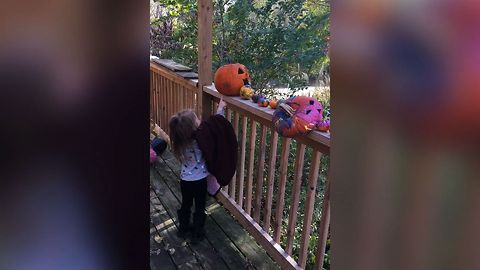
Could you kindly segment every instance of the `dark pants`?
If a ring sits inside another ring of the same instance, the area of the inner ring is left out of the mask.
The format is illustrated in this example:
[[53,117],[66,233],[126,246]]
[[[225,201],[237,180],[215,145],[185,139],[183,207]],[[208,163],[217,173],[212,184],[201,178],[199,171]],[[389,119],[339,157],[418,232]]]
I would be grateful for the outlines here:
[[196,181],[188,181],[180,180],[181,187],[182,199],[182,204],[180,210],[178,211],[180,227],[179,229],[184,231],[188,229],[190,221],[191,208],[195,199],[195,211],[193,217],[193,225],[194,233],[202,233],[206,217],[205,210],[207,187],[207,179],[206,178]]

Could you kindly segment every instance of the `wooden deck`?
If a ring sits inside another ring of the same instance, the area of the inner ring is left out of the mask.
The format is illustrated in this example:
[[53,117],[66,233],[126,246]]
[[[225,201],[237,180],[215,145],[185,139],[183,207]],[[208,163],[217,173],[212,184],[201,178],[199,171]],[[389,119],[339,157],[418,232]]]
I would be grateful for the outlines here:
[[207,198],[207,218],[205,226],[206,234],[206,239],[200,243],[193,245],[188,238],[184,240],[176,236],[178,222],[176,212],[180,207],[181,196],[178,173],[180,166],[171,153],[167,151],[150,170],[150,180],[151,184],[150,197],[151,218],[150,229],[150,265],[152,270],[187,269],[276,269],[281,269],[255,241],[233,218],[227,211],[212,198]]

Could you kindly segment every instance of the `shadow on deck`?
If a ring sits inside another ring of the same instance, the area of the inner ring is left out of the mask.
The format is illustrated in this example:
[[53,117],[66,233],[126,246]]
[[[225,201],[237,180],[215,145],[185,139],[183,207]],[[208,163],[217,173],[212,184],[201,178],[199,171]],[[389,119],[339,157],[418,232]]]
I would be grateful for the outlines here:
[[278,266],[244,229],[239,225],[227,211],[212,198],[208,197],[206,206],[207,218],[205,226],[206,234],[206,239],[200,243],[192,245],[189,239],[184,240],[176,236],[178,222],[176,212],[180,207],[181,197],[178,173],[180,166],[171,153],[167,151],[163,155],[150,170],[150,214],[151,218],[150,227],[150,265],[152,270],[187,269],[280,269]]

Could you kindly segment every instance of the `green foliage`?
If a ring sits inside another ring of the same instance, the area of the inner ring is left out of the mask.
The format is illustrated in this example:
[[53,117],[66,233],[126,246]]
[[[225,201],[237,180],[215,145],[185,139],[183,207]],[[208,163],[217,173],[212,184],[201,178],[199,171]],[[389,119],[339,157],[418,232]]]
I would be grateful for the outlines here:
[[325,88],[317,87],[314,91],[312,96],[318,100],[322,105],[323,109],[324,109],[323,114],[324,119],[329,119],[330,117],[330,90],[329,88]]
[[215,36],[218,40],[214,47],[214,68],[226,63],[237,62],[245,64],[250,70],[253,87],[267,94],[272,94],[274,86],[287,86],[293,90],[299,90],[306,86],[307,82],[306,77],[315,75],[315,67],[319,67],[326,57],[329,17],[329,9],[325,8],[316,14],[306,0],[239,0],[232,3],[218,0],[215,16]]
[[[172,59],[185,65],[190,66],[196,69],[197,59],[197,4],[196,0],[155,0],[156,5],[160,6],[162,10],[162,14],[151,19],[151,27],[153,34],[151,34],[151,45],[152,39],[160,41],[151,49],[151,54],[158,56],[162,58]],[[161,31],[165,25],[171,25],[173,31],[166,40],[165,33]]]
[[[223,64],[237,62],[244,64],[249,68],[251,74],[253,87],[261,92],[272,95],[275,87],[288,87],[292,93],[305,87],[308,83],[308,79],[317,78],[321,70],[329,60],[327,54],[329,31],[329,24],[330,8],[328,2],[323,2],[307,0],[214,0],[213,65],[214,70]],[[173,32],[171,39],[166,41],[170,45],[160,46],[151,53],[162,58],[171,58],[180,63],[196,68],[197,59],[197,11],[196,0],[156,0],[164,9],[163,16],[151,21],[152,27],[158,27],[159,23],[168,20],[172,22]],[[160,34],[152,38],[163,38]]]

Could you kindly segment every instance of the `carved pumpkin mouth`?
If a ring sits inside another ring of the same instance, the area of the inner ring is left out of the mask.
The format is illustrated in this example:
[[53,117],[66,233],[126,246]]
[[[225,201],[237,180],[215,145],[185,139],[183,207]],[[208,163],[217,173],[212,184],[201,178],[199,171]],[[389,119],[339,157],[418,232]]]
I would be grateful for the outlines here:
[[243,79],[244,86],[245,85],[249,85],[249,81],[246,77],[246,79]]

